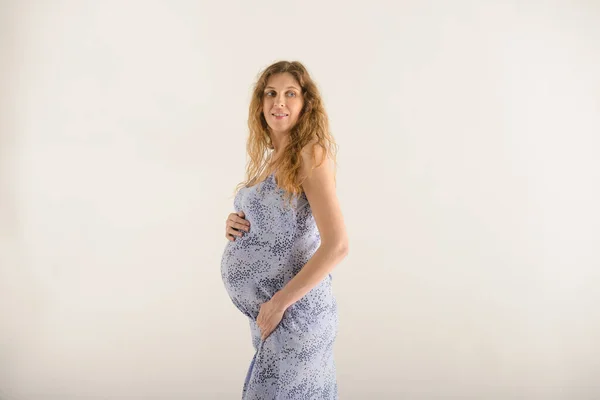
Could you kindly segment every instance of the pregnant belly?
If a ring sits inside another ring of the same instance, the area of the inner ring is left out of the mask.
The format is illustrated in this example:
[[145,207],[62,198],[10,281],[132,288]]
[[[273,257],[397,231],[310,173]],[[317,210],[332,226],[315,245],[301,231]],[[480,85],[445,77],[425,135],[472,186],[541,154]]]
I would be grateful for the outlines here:
[[308,261],[320,245],[320,237],[313,232],[306,232],[302,235],[292,231],[281,231],[275,232],[265,229],[257,230],[227,243],[222,255],[221,266],[221,274],[224,285],[231,299],[242,311],[254,313],[259,305],[268,300],[291,280]]
[[223,253],[221,263],[221,276],[231,298],[248,298],[253,296],[260,300],[267,299],[283,286],[286,274],[285,267],[288,259],[284,253],[273,252],[273,246],[265,242],[261,243],[246,241],[241,238],[236,238],[236,240],[228,243]]

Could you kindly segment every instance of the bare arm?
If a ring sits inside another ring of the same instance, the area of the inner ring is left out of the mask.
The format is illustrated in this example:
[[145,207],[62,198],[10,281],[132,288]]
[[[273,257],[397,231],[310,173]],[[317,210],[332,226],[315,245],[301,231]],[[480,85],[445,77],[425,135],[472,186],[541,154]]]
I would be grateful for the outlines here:
[[[333,269],[348,253],[349,246],[347,233],[338,199],[336,193],[333,169],[328,158],[304,180],[303,187],[317,225],[321,239],[321,243],[318,249],[295,277],[290,280],[287,285],[273,296],[273,300],[283,308],[287,308],[299,300],[327,276]],[[303,169],[301,173],[305,176],[309,174],[310,166],[314,163],[311,154],[307,151],[303,151]],[[320,160],[323,156],[323,150],[319,147],[314,147],[316,160]]]

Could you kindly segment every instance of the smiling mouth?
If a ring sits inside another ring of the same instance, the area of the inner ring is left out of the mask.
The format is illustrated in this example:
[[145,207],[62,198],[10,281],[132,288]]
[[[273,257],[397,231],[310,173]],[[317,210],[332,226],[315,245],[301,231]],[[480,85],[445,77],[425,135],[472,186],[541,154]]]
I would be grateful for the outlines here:
[[289,114],[276,114],[272,113],[271,115],[276,116],[274,117],[278,117],[289,116]]

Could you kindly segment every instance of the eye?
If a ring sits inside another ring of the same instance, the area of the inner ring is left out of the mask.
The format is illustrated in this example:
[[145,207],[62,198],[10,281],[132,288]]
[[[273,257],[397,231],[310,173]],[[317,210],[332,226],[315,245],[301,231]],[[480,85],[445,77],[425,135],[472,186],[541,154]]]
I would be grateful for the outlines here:
[[[288,97],[296,97],[297,95],[295,91],[290,91],[286,94],[290,95],[290,94],[292,95]],[[264,92],[266,93],[264,94],[268,97],[270,97],[272,93],[276,93],[273,91]]]

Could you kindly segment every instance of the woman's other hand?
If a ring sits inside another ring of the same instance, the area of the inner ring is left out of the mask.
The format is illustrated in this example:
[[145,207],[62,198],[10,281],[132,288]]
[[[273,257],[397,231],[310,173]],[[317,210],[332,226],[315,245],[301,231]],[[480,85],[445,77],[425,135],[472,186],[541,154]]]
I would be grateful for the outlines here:
[[262,304],[260,307],[259,313],[256,321],[261,333],[261,340],[266,340],[279,324],[281,321],[286,310],[286,307],[276,300],[272,298],[272,299]]
[[234,241],[236,236],[242,236],[243,232],[242,231],[248,232],[249,230],[250,222],[245,219],[245,215],[243,211],[238,212],[240,213],[230,213],[226,221],[226,238],[231,241]]

